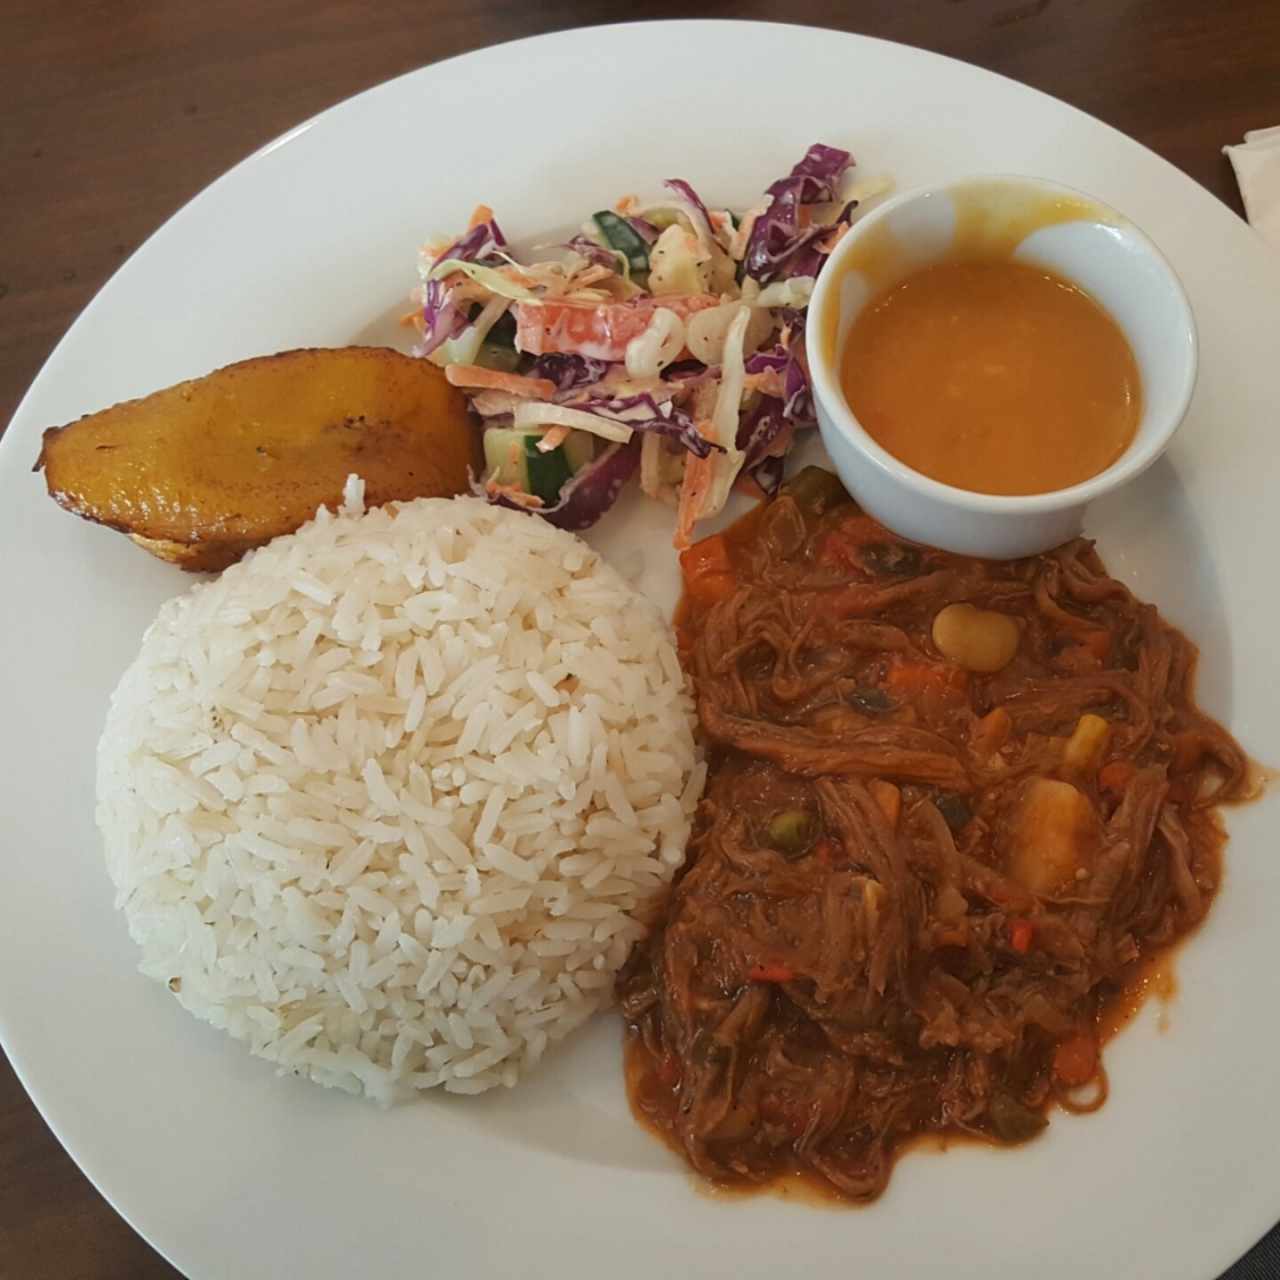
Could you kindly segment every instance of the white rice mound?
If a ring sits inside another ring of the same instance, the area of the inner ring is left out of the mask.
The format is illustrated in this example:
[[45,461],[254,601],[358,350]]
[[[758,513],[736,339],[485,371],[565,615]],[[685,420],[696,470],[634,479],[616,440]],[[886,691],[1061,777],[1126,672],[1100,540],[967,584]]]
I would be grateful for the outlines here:
[[582,541],[539,520],[470,498],[422,500],[364,512],[359,481],[351,480],[345,504],[164,605],[113,696],[98,756],[98,817],[109,872],[147,975],[168,985],[186,1008],[286,1070],[385,1102],[436,1085],[463,1094],[511,1084],[558,1040],[611,1000],[613,977],[643,929],[635,916],[679,866],[706,768],[697,762],[691,703],[665,620]]

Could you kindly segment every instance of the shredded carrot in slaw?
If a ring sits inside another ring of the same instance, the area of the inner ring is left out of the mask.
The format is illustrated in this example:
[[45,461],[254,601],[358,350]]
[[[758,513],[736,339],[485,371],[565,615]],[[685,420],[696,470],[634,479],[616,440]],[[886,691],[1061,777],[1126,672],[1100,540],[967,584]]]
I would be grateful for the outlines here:
[[485,483],[486,493],[491,497],[502,496],[513,503],[526,509],[537,509],[543,505],[541,498],[536,495],[524,492],[519,486],[501,484],[491,479]]
[[561,445],[570,433],[571,429],[565,426],[553,426],[544,432],[536,447],[541,452],[549,452]]
[[473,389],[499,390],[546,401],[553,397],[557,389],[556,384],[546,379],[536,378],[490,369],[477,365],[450,364],[445,367],[445,375],[448,382],[455,387]]
[[824,237],[816,243],[816,247],[822,254],[830,254],[849,229],[849,224],[840,224],[828,236]]
[[[713,479],[714,456],[710,454],[706,457],[687,456],[678,500],[676,529],[673,544],[678,551],[691,545],[693,529],[701,515],[703,505]],[[705,424],[699,423],[699,430],[706,436]]]
[[781,399],[785,399],[785,381],[782,373],[773,369],[767,369],[758,373],[746,374],[744,378],[744,391],[758,391],[762,394]]

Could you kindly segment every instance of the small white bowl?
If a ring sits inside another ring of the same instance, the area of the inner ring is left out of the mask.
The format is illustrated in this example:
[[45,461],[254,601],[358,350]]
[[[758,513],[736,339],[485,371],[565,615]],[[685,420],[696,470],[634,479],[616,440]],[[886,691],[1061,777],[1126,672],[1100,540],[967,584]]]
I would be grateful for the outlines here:
[[[836,247],[818,279],[807,319],[806,343],[821,438],[844,485],[865,510],[903,536],[955,552],[996,559],[1031,555],[1062,543],[1080,532],[1087,503],[1138,476],[1163,452],[1186,412],[1197,376],[1197,337],[1191,306],[1172,267],[1148,237],[1120,213],[1071,188],[1033,178],[996,176],[970,179],[904,192],[857,221]],[[877,444],[857,421],[840,387],[840,359],[850,326],[865,305],[908,274],[963,251],[1040,265],[1078,284],[1112,315],[1133,348],[1142,383],[1142,414],[1133,442],[1117,461],[1096,476],[1068,488],[1029,496],[984,495],[938,482],[909,467]]]

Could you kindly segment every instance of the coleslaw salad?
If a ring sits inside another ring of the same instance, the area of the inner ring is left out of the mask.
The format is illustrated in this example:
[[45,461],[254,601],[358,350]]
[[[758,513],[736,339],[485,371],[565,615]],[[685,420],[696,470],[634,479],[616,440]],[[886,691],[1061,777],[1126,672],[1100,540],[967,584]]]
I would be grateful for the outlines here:
[[795,434],[816,426],[804,349],[804,315],[817,275],[863,200],[888,188],[882,180],[850,184],[852,157],[842,149],[815,143],[785,177],[771,184],[757,204],[739,213],[707,206],[687,180],[668,179],[662,198],[646,203],[631,195],[592,215],[575,236],[535,262],[518,261],[488,206],[478,206],[464,235],[422,247],[411,322],[420,334],[415,353],[443,367],[450,383],[464,390],[483,431],[485,467],[474,488],[492,502],[537,513],[563,528],[579,531],[597,522],[636,474],[645,494],[676,507],[676,546],[687,546],[698,522],[718,514],[735,488],[765,496],[777,490]]

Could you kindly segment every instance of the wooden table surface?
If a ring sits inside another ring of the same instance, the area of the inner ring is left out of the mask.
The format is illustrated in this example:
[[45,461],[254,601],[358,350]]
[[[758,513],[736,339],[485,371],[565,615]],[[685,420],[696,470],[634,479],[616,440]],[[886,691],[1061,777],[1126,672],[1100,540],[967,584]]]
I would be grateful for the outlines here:
[[[1250,129],[1280,123],[1280,0],[794,0],[733,0],[696,6],[649,0],[624,7],[591,0],[163,0],[2,0],[0,56],[0,431],[58,338],[113,271],[161,221],[237,160],[310,114],[375,83],[443,57],[515,37],[627,18],[702,17],[777,19],[845,29],[918,45],[990,68],[1064,99],[1144,142],[1240,212],[1239,196],[1221,147]],[[179,1275],[144,1244],[92,1189],[44,1126],[4,1059],[0,1057],[0,1277],[4,1280],[151,1280]],[[1232,1277],[1277,1275],[1256,1251]]]

